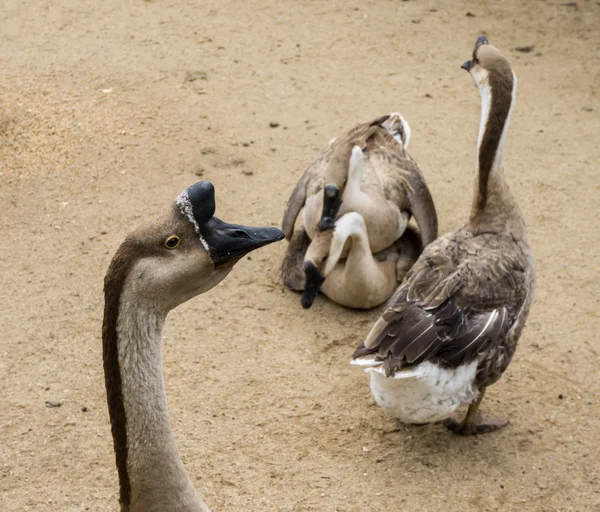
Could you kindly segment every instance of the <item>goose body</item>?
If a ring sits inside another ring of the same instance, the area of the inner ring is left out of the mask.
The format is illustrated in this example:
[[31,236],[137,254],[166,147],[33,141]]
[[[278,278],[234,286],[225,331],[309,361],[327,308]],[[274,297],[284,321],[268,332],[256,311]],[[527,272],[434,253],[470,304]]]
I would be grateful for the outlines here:
[[120,486],[120,504],[122,512],[208,512],[208,508],[196,492],[184,468],[176,446],[167,407],[162,368],[162,332],[167,313],[176,306],[213,287],[226,277],[236,262],[249,251],[283,238],[283,233],[273,228],[254,228],[226,223],[215,217],[214,189],[209,182],[199,182],[183,192],[166,215],[129,235],[116,252],[105,277],[105,305],[102,338],[106,391]]
[[[291,196],[286,207],[283,222],[283,230],[290,243],[282,267],[282,279],[288,287],[300,291],[304,285],[304,276],[298,272],[298,261],[302,261],[310,242],[319,232],[334,228],[336,219],[350,212],[358,212],[364,220],[371,250],[375,254],[387,249],[402,236],[410,218],[414,217],[419,228],[422,245],[428,245],[437,235],[437,217],[431,195],[418,168],[406,150],[410,139],[410,128],[401,115],[394,113],[356,127],[345,135],[331,142],[328,148],[320,154],[306,170]],[[294,231],[296,220],[301,211],[302,224]],[[346,258],[345,250],[341,257]]]
[[[311,305],[317,290],[311,293],[310,282],[313,273],[318,273],[317,281],[322,282],[320,290],[333,301],[347,307],[367,309],[380,305],[390,297],[407,270],[414,262],[420,251],[418,236],[413,231],[386,249],[372,255],[365,221],[358,212],[348,212],[338,219],[334,229],[318,232],[313,242],[309,247],[303,265],[308,278],[302,302],[305,307]],[[342,254],[346,255],[346,259],[341,260]]]
[[[478,417],[478,409],[487,387],[496,382],[509,365],[527,318],[533,297],[535,267],[522,216],[505,180],[502,167],[502,152],[516,91],[516,79],[507,59],[483,37],[477,40],[472,60],[463,65],[470,73],[481,92],[482,114],[478,144],[478,160],[474,198],[468,223],[427,246],[389,302],[386,309],[354,354],[353,364],[365,367],[370,376],[372,392],[379,405],[405,423],[425,423],[444,419],[451,430],[464,435],[491,432],[508,424],[505,420],[485,421]],[[449,416],[462,404],[470,404],[466,416],[460,422]]]

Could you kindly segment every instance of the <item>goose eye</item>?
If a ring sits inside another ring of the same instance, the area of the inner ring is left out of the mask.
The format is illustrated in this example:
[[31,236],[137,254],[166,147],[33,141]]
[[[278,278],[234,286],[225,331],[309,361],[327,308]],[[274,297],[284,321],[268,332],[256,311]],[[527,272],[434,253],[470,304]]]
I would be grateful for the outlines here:
[[165,247],[169,249],[174,249],[179,245],[180,241],[179,237],[174,235],[172,235],[167,238],[164,243]]

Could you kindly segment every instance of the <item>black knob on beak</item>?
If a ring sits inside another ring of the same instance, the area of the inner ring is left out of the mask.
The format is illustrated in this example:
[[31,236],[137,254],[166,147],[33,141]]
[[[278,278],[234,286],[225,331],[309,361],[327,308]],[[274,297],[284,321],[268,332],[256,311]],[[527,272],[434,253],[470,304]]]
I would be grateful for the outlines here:
[[470,72],[472,65],[472,61],[471,60],[464,62],[460,67],[468,72]]
[[477,38],[476,43],[476,47],[477,47],[483,44],[489,44],[489,42],[486,37],[487,36],[481,35]]

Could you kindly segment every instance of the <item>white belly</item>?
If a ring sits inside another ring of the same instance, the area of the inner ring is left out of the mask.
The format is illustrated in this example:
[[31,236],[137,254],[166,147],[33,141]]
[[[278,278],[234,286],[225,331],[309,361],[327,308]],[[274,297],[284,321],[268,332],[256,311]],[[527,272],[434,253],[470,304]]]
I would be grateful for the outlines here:
[[472,387],[478,362],[474,361],[470,364],[461,366],[456,369],[443,369],[429,362],[422,363],[410,371],[397,373],[395,377],[386,377],[381,367],[366,369],[370,376],[370,388],[375,399],[380,406],[389,413],[405,423],[430,423],[446,419],[462,404],[469,404],[477,397],[478,391]]

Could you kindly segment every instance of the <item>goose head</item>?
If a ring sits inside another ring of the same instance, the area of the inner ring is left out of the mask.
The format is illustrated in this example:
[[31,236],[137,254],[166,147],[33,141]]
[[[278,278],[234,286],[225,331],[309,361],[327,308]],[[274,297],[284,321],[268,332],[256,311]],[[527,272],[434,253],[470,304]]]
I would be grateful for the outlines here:
[[476,85],[481,89],[491,87],[506,87],[510,93],[512,89],[513,74],[511,67],[508,61],[500,51],[499,49],[489,43],[488,39],[484,36],[478,36],[471,59],[462,64],[461,68],[469,72]]
[[330,245],[334,235],[334,229],[329,229],[325,230],[317,230],[314,235],[305,255],[303,266],[306,282],[301,301],[303,308],[307,309],[311,307],[318,292],[325,279],[324,272],[325,266],[329,258]]
[[210,182],[200,181],[182,192],[166,214],[153,222],[129,234],[117,252],[107,275],[107,286],[111,278],[127,275],[129,287],[136,302],[150,304],[155,308],[166,311],[213,287],[226,277],[236,262],[252,250],[282,239],[284,235],[279,229],[268,227],[251,227],[227,223],[214,216],[216,206],[214,188]]

